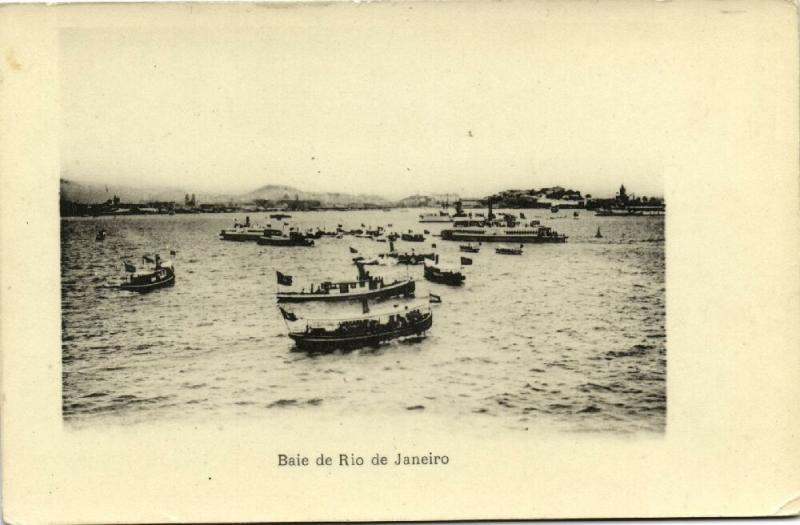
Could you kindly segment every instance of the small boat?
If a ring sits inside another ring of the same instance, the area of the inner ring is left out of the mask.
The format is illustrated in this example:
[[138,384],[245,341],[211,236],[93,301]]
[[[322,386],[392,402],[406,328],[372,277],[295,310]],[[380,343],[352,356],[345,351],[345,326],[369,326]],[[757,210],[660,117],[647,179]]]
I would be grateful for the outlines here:
[[550,207],[550,211],[553,213],[558,213],[559,211],[559,206],[557,205],[553,205]]
[[391,309],[384,312],[337,319],[300,319],[293,313],[279,308],[289,330],[289,337],[295,342],[297,349],[310,352],[330,352],[338,349],[349,350],[365,347],[374,347],[395,339],[416,338],[423,337],[426,331],[432,327],[433,317],[430,304],[426,302],[412,307],[396,305]]
[[146,255],[142,257],[143,264],[153,265],[143,271],[137,270],[136,266],[126,260],[123,261],[125,270],[127,274],[124,281],[120,285],[120,289],[128,291],[141,292],[139,293],[147,292],[164,287],[173,286],[175,282],[175,275],[174,266],[171,261],[161,261],[160,256],[156,254],[152,257]]
[[298,232],[290,232],[289,235],[273,236],[263,236],[258,238],[257,241],[259,245],[294,247],[309,247],[314,246],[314,240],[306,237],[306,236]]
[[411,242],[423,242],[425,241],[425,237],[421,234],[403,233],[400,238],[404,241]]
[[579,212],[575,211],[574,213],[573,211],[573,218],[579,218]]
[[415,291],[415,282],[413,278],[409,277],[387,282],[381,277],[371,276],[362,263],[357,265],[360,277],[356,281],[338,282],[323,281],[317,285],[312,283],[298,291],[297,286],[293,285],[292,277],[281,273],[277,273],[279,287],[277,297],[277,302],[297,302],[320,301],[328,302],[387,298],[397,296],[412,297]]
[[95,238],[97,242],[98,241],[103,241],[106,237],[107,234],[105,229],[98,231]]
[[600,228],[598,225],[597,231],[595,235],[595,238],[601,238],[604,236],[601,233]]
[[410,253],[391,253],[386,255],[393,257],[397,260],[398,264],[413,265],[418,265],[423,263],[427,259],[434,259],[434,253],[424,254],[420,254],[412,252]]
[[291,218],[291,215],[287,214],[278,213],[276,214],[271,214],[269,217],[272,219],[281,220],[289,218]]
[[459,248],[461,252],[472,253],[479,253],[480,249],[478,246],[475,246],[470,244],[468,245],[460,245]]
[[518,248],[509,248],[499,247],[495,250],[497,254],[510,255],[522,255],[523,253],[522,247]]
[[428,280],[436,283],[445,284],[453,286],[459,286],[463,284],[465,277],[459,270],[445,268],[438,266],[438,263],[430,264],[426,263],[424,267],[424,277]]

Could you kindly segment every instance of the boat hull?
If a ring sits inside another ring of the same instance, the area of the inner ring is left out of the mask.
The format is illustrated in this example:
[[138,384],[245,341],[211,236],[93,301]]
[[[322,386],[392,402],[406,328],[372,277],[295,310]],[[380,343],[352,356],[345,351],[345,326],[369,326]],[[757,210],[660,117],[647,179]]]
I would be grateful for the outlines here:
[[314,241],[305,237],[285,239],[287,238],[263,237],[263,236],[257,239],[257,243],[260,245],[294,247],[310,247],[314,246]]
[[127,291],[142,293],[146,293],[161,288],[174,286],[175,282],[175,273],[169,272],[166,278],[149,283],[145,283],[137,284],[128,282],[120,284],[120,289]]
[[466,278],[463,274],[450,272],[446,273],[437,273],[426,268],[424,274],[425,279],[435,283],[453,286],[462,286]]
[[363,299],[379,299],[393,297],[401,295],[408,296],[412,296],[415,291],[415,282],[410,280],[390,285],[381,288],[360,292],[357,290],[352,293],[342,294],[329,294],[319,293],[315,294],[307,293],[279,292],[277,295],[277,302],[292,303],[316,301],[330,302],[362,300]]
[[469,233],[463,232],[455,232],[451,230],[442,230],[442,240],[469,242],[499,242],[513,244],[528,243],[526,244],[537,243],[565,243],[568,237],[564,235],[543,236],[537,235],[516,235]]
[[433,320],[433,313],[429,313],[422,319],[415,323],[392,330],[379,333],[365,334],[356,334],[344,336],[330,335],[312,335],[304,333],[289,333],[289,337],[294,341],[298,350],[323,353],[338,350],[351,350],[366,347],[374,347],[392,340],[396,339],[422,335],[431,328]]

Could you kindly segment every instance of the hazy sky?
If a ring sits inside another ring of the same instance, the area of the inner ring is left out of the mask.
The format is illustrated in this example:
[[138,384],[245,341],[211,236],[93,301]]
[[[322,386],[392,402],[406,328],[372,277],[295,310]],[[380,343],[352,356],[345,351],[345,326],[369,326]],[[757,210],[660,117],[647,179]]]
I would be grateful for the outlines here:
[[285,184],[311,191],[343,191],[400,197],[414,193],[456,192],[464,196],[481,196],[503,189],[562,185],[595,194],[612,195],[621,182],[638,195],[662,195],[666,135],[680,131],[683,123],[673,82],[687,69],[685,49],[667,39],[668,18],[651,26],[642,23],[642,12],[633,17],[605,2],[606,12],[546,8],[547,3],[487,3],[443,4],[346,5],[255,10],[245,24],[193,27],[190,16],[178,27],[157,28],[71,29],[61,33],[62,176],[73,180],[175,186],[198,192],[240,192],[266,184]]

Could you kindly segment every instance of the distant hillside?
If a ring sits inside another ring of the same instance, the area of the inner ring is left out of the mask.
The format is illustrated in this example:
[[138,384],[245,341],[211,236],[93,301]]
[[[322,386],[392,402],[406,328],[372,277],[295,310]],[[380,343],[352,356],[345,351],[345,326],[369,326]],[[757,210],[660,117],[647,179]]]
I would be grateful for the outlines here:
[[[60,184],[61,199],[84,204],[103,203],[117,195],[123,203],[168,202],[173,201],[183,205],[185,196],[194,193],[188,189],[163,187],[154,187],[136,188],[113,184],[85,183],[61,179]],[[387,199],[374,195],[341,193],[307,192],[293,187],[281,185],[265,185],[253,191],[237,195],[196,193],[197,203],[251,203],[258,199],[276,202],[282,200],[318,200],[323,206],[371,203],[369,204],[386,205],[390,203]]]
[[377,204],[381,205],[390,203],[387,199],[374,195],[341,193],[321,192],[306,192],[290,186],[278,185],[265,185],[253,191],[244,194],[237,197],[237,200],[244,202],[251,202],[257,199],[261,199],[270,201],[291,200],[312,200],[319,201],[323,206],[340,205],[345,205],[353,203],[361,204],[366,203]]

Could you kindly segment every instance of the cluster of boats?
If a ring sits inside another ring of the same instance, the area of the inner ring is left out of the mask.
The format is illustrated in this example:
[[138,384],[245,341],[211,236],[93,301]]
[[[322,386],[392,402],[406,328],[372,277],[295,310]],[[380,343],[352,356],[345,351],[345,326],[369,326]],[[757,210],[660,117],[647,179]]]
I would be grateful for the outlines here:
[[[410,298],[414,296],[416,284],[413,278],[409,277],[387,281],[382,277],[372,276],[363,264],[357,264],[358,279],[353,281],[310,283],[296,286],[292,276],[277,272],[278,289],[276,295],[280,311],[289,331],[289,335],[298,349],[313,352],[328,352],[339,349],[346,350],[379,345],[393,339],[422,338],[432,326],[433,316],[429,302],[410,305],[395,304],[390,308],[377,313],[370,313],[369,302],[396,297]],[[361,301],[363,310],[362,315],[337,318],[301,318],[293,311],[287,311],[280,303],[300,303],[313,301]]]
[[[416,281],[410,276],[391,278],[372,275],[367,268],[376,265],[423,265],[423,276],[427,281],[448,286],[461,286],[467,281],[462,267],[473,264],[471,258],[460,256],[460,264],[441,264],[437,252],[397,251],[394,244],[397,240],[415,243],[424,242],[431,232],[417,233],[410,230],[406,233],[388,232],[383,226],[348,230],[339,225],[334,232],[318,228],[303,231],[284,222],[280,228],[252,226],[248,217],[245,222],[220,231],[220,239],[274,246],[311,247],[321,237],[335,237],[339,239],[346,235],[388,243],[389,251],[368,259],[360,254],[351,259],[359,271],[356,279],[347,281],[323,281],[316,283],[295,283],[294,277],[277,271],[276,302],[288,329],[288,334],[298,349],[317,352],[373,346],[395,339],[423,338],[434,322],[430,304],[442,301],[432,293],[425,301],[412,303],[401,301],[378,312],[370,312],[370,302],[384,304],[399,298],[408,299],[415,297]],[[453,222],[453,227],[442,230],[440,238],[447,241],[462,241],[459,251],[470,254],[479,253],[483,242],[519,244],[519,247],[502,246],[495,249],[496,254],[521,256],[524,243],[566,242],[567,237],[534,221],[520,225],[516,217],[506,213],[499,217],[493,214],[490,205],[488,216],[467,217],[460,213],[435,222]],[[139,267],[124,259],[126,275],[120,289],[143,292],[175,284],[175,264],[155,256],[144,256]],[[287,309],[286,305],[310,302],[336,303],[354,300],[362,304],[362,315],[335,318],[319,318],[300,316],[294,308]],[[286,219],[285,215],[273,215],[273,219]],[[351,254],[359,251],[350,246]],[[104,232],[97,239],[106,238]]]

